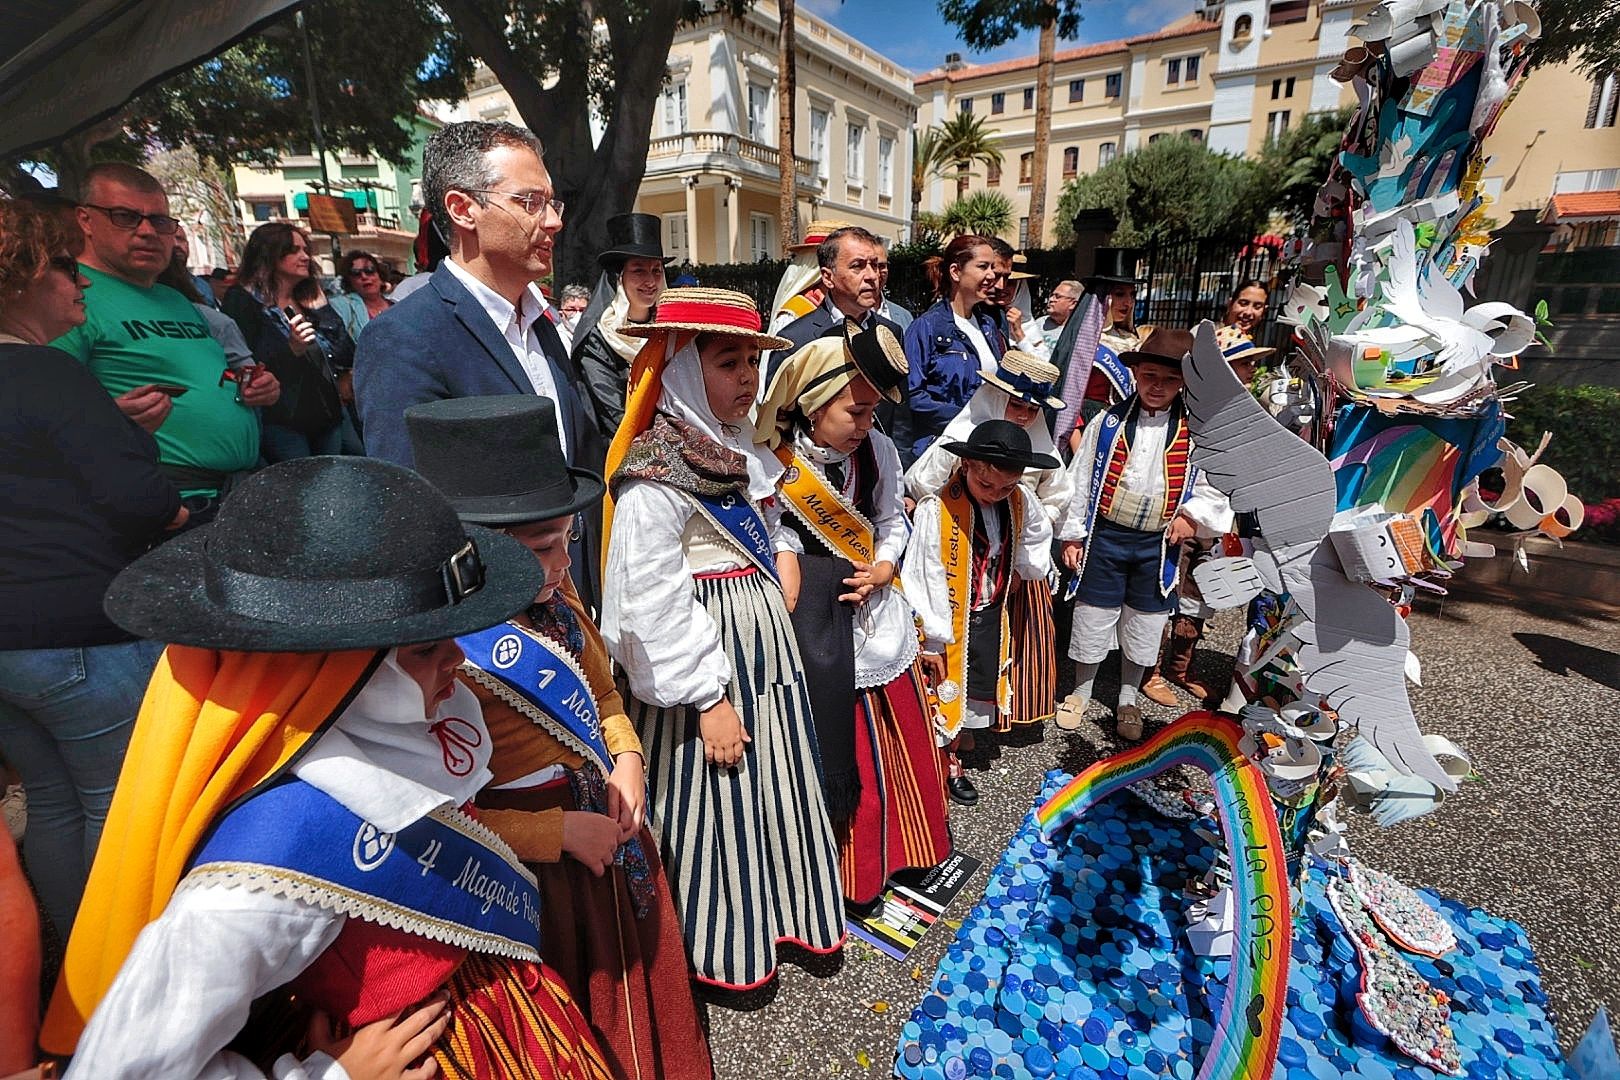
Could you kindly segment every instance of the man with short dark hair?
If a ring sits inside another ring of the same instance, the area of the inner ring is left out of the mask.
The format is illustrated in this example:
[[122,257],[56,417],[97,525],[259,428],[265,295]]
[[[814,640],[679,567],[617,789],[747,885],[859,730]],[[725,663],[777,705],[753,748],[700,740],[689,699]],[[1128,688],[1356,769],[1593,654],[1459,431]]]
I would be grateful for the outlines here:
[[[429,139],[423,152],[423,198],[450,251],[426,285],[365,326],[356,348],[355,391],[368,454],[408,466],[414,462],[403,414],[410,406],[431,400],[501,394],[538,394],[556,402],[560,441],[571,466],[600,469],[605,452],[597,427],[536,282],[551,270],[555,234],[562,228],[562,207],[542,158],[542,144],[532,131],[512,124],[474,121],[446,125]],[[598,522],[587,522],[586,545],[577,552],[574,573],[582,597],[594,604]]]
[[761,396],[769,386],[770,378],[785,360],[806,343],[832,333],[843,333],[847,320],[853,320],[864,330],[878,324],[886,325],[899,338],[904,336],[900,326],[874,313],[882,301],[881,268],[886,259],[881,240],[866,229],[856,226],[844,226],[829,233],[816,249],[823,299],[816,308],[780,329],[776,333],[794,343],[792,348],[774,351],[769,354],[761,384]]
[[101,163],[88,170],[77,214],[87,242],[80,257],[82,273],[93,285],[85,292],[86,322],[52,343],[80,360],[112,395],[121,412],[156,437],[162,468],[183,494],[191,527],[208,521],[235,477],[254,468],[259,456],[260,427],[252,407],[273,404],[281,394],[278,382],[262,365],[236,383],[225,378],[228,359],[196,308],[176,290],[156,282],[174,253],[174,238],[179,229],[161,184],[149,174],[126,163]]

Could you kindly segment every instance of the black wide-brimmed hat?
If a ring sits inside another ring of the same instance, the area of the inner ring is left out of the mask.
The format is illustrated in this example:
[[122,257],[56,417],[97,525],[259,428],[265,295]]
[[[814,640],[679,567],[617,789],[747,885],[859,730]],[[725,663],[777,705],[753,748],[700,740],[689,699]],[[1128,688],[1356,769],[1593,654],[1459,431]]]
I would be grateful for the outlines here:
[[546,574],[527,548],[504,534],[464,524],[434,487],[412,471],[373,458],[320,456],[284,462],[255,474],[237,488],[213,522],[171,540],[137,560],[115,578],[105,597],[105,611],[116,624],[139,637],[202,648],[254,652],[315,652],[387,648],[454,637],[497,625],[533,602]]
[[893,403],[899,403],[904,399],[909,365],[903,346],[887,326],[875,322],[871,329],[863,330],[852,320],[846,320],[849,356],[863,377],[886,399]]
[[644,213],[624,213],[609,218],[606,222],[609,248],[598,255],[598,263],[603,269],[618,270],[629,258],[654,258],[667,264],[673,261],[674,256],[664,256],[661,239],[661,219],[655,215]]
[[1095,259],[1093,271],[1081,280],[1088,291],[1094,293],[1106,292],[1108,287],[1115,285],[1139,285],[1145,280],[1137,274],[1137,266],[1142,256],[1141,249],[1131,248],[1100,247],[1095,249]]
[[417,471],[437,488],[464,522],[494,526],[546,520],[570,515],[601,500],[606,490],[601,476],[586,469],[569,467],[560,443],[554,401],[533,395],[505,395],[438,400],[411,406],[404,414]]
[[1144,361],[1155,362],[1181,370],[1186,355],[1192,350],[1194,337],[1189,331],[1158,327],[1153,329],[1137,349],[1121,352],[1118,357],[1121,363],[1132,368]]
[[998,419],[982,422],[973,429],[967,440],[948,443],[942,448],[964,459],[983,461],[1008,468],[1031,469],[1052,469],[1061,467],[1061,461],[1050,455],[1034,453],[1028,433],[1024,428],[1012,421]]

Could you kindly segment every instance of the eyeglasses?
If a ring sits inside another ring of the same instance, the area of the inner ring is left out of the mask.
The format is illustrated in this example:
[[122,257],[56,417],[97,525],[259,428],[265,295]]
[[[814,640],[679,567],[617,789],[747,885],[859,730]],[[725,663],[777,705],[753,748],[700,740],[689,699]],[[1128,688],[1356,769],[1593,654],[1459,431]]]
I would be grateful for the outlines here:
[[536,192],[518,193],[487,189],[465,189],[470,193],[496,195],[504,195],[522,206],[526,213],[533,216],[543,207],[548,206],[555,211],[560,218],[564,212],[564,201],[556,198],[545,198]]
[[63,254],[51,257],[48,261],[49,268],[59,271],[67,275],[72,279],[76,281],[79,275],[79,262],[74,256]]
[[351,276],[372,275],[377,275],[379,272],[375,266],[352,266],[349,272]]
[[178,219],[166,214],[145,214],[129,208],[117,207],[106,207],[93,204],[80,204],[86,208],[104,212],[113,226],[126,230],[136,230],[144,220],[150,223],[154,231],[161,235],[172,235],[178,231],[180,224]]

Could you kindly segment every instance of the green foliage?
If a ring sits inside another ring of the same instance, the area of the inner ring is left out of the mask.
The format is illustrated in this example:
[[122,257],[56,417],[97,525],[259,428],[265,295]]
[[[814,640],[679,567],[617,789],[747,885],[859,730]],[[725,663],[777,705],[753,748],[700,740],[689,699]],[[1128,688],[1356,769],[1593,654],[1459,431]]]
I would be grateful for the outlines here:
[[912,221],[911,237],[906,243],[893,245],[889,250],[892,259],[895,254],[903,251],[920,253],[924,256],[939,253],[944,246],[946,230],[942,214],[925,211],[916,213]]
[[939,11],[944,20],[957,28],[960,37],[972,50],[985,51],[1007,43],[1025,31],[1038,29],[1049,22],[1053,23],[1057,38],[1069,40],[1077,36],[1082,19],[1079,0],[939,0]]
[[[1573,61],[1586,73],[1595,75],[1620,69],[1620,4],[1598,0],[1542,0],[1536,7],[1542,26],[1541,36],[1531,48],[1534,63],[1545,64]],[[1578,107],[1585,103],[1567,102],[1568,107]]]
[[1563,475],[1571,491],[1589,504],[1620,496],[1620,406],[1620,389],[1601,386],[1576,386],[1538,385],[1523,392],[1509,407],[1514,416],[1508,427],[1508,437],[1519,445],[1533,450],[1546,430],[1554,434],[1551,442],[1541,460]]
[[1347,107],[1342,109],[1308,114],[1300,123],[1289,128],[1282,136],[1267,143],[1260,155],[1258,181],[1263,187],[1268,208],[1284,217],[1294,228],[1305,229],[1311,224],[1316,197],[1336,159],[1347,128],[1354,114],[1354,108]]
[[959,190],[975,163],[1000,165],[1005,157],[995,144],[996,134],[986,129],[984,118],[968,113],[957,112],[940,125],[940,144],[938,152],[940,165],[950,165],[958,178]]
[[933,125],[925,129],[914,126],[911,134],[912,150],[912,169],[910,193],[914,219],[917,215],[928,180],[939,174],[944,162],[941,156],[942,141],[939,128]]
[[993,237],[1007,231],[1012,223],[1014,210],[1011,202],[1002,193],[982,190],[960,197],[948,205],[941,216],[942,231],[948,235],[976,234]]
[[1112,210],[1121,223],[1112,240],[1117,244],[1134,246],[1173,236],[1253,235],[1264,226],[1268,211],[1266,186],[1256,163],[1210,150],[1203,142],[1181,136],[1161,139],[1120,156],[1102,169],[1067,183],[1058,201],[1055,229],[1059,247],[1073,245],[1072,219],[1080,210],[1102,208]]

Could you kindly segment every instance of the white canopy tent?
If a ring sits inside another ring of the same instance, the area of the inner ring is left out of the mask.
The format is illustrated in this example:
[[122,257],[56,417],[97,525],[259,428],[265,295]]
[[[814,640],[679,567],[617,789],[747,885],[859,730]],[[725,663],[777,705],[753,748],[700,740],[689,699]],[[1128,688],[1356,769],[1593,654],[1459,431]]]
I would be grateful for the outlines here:
[[294,4],[297,0],[4,0],[5,30],[0,46],[0,159],[44,147],[114,112],[134,96],[164,78],[230,46]]

